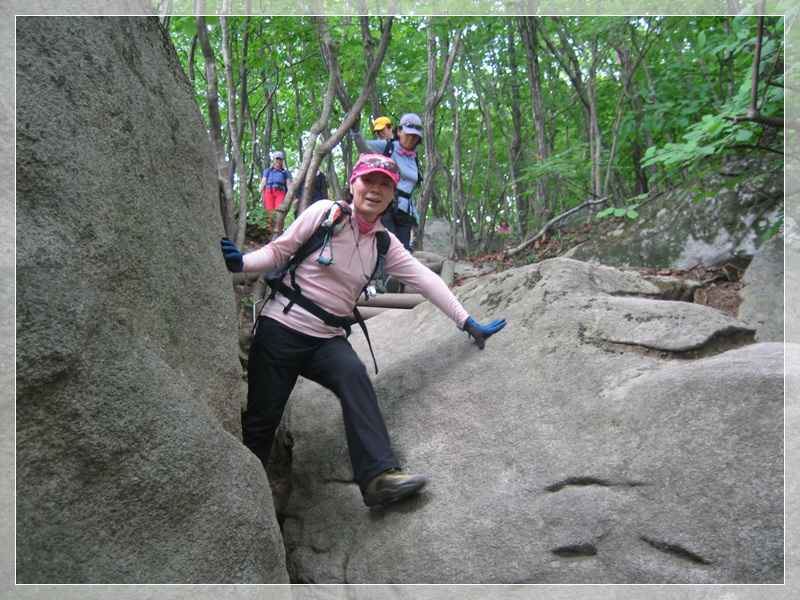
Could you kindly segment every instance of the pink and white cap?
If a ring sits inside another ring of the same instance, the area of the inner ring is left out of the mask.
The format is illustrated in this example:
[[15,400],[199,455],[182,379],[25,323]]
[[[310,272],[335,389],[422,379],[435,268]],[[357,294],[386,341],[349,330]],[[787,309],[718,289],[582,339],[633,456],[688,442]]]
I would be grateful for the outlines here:
[[395,187],[397,186],[400,177],[398,168],[395,162],[389,157],[379,154],[362,154],[354,166],[350,179],[351,185],[357,177],[374,172],[380,172],[388,176],[393,180]]

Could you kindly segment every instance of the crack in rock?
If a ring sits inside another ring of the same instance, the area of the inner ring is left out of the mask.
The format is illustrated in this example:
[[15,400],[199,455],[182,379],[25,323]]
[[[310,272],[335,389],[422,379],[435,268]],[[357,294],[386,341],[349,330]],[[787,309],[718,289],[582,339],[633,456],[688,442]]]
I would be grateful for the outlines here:
[[545,490],[549,492],[557,492],[569,486],[586,486],[595,485],[603,487],[625,487],[630,488],[644,486],[648,484],[634,481],[617,482],[613,482],[593,477],[584,476],[586,477],[570,477],[556,483],[546,486]]
[[621,354],[632,353],[652,359],[665,361],[674,360],[695,360],[713,356],[754,343],[755,339],[755,331],[736,329],[719,331],[710,337],[701,344],[683,349],[675,350],[631,342],[614,341],[608,339],[584,337],[583,342],[594,345],[599,348]]
[[592,544],[584,543],[582,544],[577,544],[558,547],[551,550],[551,553],[562,558],[571,558],[591,556],[597,556],[597,548]]
[[704,558],[688,550],[677,544],[674,544],[651,539],[645,536],[640,536],[640,539],[655,549],[661,552],[674,555],[680,558],[696,564],[707,565],[712,564],[713,561]]

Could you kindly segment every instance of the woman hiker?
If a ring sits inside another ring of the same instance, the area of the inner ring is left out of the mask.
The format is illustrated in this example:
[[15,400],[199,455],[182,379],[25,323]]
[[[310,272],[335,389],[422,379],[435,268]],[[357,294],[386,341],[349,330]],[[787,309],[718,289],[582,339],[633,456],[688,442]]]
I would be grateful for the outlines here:
[[394,131],[394,136],[390,139],[364,140],[359,130],[352,131],[353,139],[360,153],[377,153],[392,157],[398,166],[400,175],[393,204],[381,220],[385,228],[397,236],[406,249],[411,249],[411,232],[419,223],[414,192],[422,181],[421,165],[417,153],[417,148],[422,139],[422,120],[418,115],[410,113],[403,115]]
[[[424,476],[405,473],[392,451],[387,429],[365,366],[349,343],[342,327],[330,325],[280,294],[262,306],[249,356],[247,409],[242,414],[243,441],[265,466],[287,401],[299,375],[332,390],[340,400],[353,473],[366,505],[372,506],[403,498],[421,489],[427,481]],[[391,205],[399,177],[398,167],[392,159],[381,155],[363,155],[355,164],[350,181],[352,215],[341,230],[330,238],[330,260],[315,261],[310,257],[299,264],[295,274],[302,295],[327,312],[342,319],[351,312],[369,279],[377,260],[376,235],[384,230],[379,218]],[[482,326],[472,319],[440,278],[414,258],[393,235],[387,235],[389,245],[383,266],[385,272],[412,286],[448,316],[483,348],[485,340],[505,325],[504,318]],[[267,245],[244,256],[226,237],[221,244],[226,266],[231,272],[267,270],[282,265],[313,235],[336,203],[322,199],[305,210],[282,235]]]

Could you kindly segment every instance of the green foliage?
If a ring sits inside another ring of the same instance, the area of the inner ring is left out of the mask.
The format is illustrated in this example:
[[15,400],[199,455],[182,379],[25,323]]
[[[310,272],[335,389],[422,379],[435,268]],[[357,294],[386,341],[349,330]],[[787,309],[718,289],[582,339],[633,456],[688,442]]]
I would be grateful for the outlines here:
[[626,200],[630,205],[626,207],[609,207],[597,213],[597,217],[602,218],[607,217],[620,218],[625,217],[629,219],[638,219],[639,213],[635,210],[639,207],[639,202],[634,202],[645,199],[649,194],[641,194],[637,196]]
[[247,225],[257,225],[262,228],[271,231],[273,218],[272,211],[268,211],[262,206],[256,206],[248,210],[247,217]]
[[[540,17],[538,54],[548,155],[536,156],[529,65],[516,19],[488,17],[395,17],[391,43],[377,80],[380,112],[396,121],[407,111],[424,115],[428,80],[428,30],[436,35],[439,74],[456,33],[463,32],[461,52],[456,57],[450,88],[437,108],[435,144],[449,174],[455,173],[453,135],[456,110],[461,131],[461,162],[468,217],[472,223],[496,222],[502,214],[530,229],[544,224],[533,222],[531,205],[538,182],[547,181],[552,210],[567,210],[598,190],[596,172],[604,178],[609,160],[616,197],[630,197],[625,208],[613,207],[599,214],[636,219],[638,202],[647,194],[646,185],[672,185],[713,166],[713,161],[728,152],[755,153],[781,148],[783,135],[760,123],[736,118],[746,114],[750,104],[757,17],[693,16],[673,17]],[[246,96],[247,119],[253,119],[256,135],[243,126],[242,149],[251,183],[258,179],[266,151],[280,149],[287,153],[287,167],[295,171],[300,161],[299,145],[320,112],[329,74],[320,55],[318,23],[308,16],[230,17],[236,90],[229,90],[222,74],[221,29],[219,18],[207,17],[207,32],[215,52],[222,121],[226,124],[229,93],[239,110]],[[766,17],[757,93],[760,115],[783,117],[783,18]],[[343,81],[352,101],[362,89],[365,71],[364,47],[358,17],[334,16],[326,18],[330,34],[338,46]],[[201,113],[207,117],[207,83],[202,54],[191,46],[197,28],[193,17],[171,17],[169,33],[193,86]],[[599,161],[592,165],[588,114],[564,68],[571,64],[592,92],[602,151]],[[445,176],[435,175],[437,214],[452,214],[457,202]],[[272,139],[257,139],[266,132],[267,99],[274,91]],[[514,111],[518,111],[520,155],[512,166],[512,150],[516,128]],[[264,224],[263,207],[248,210],[248,224]],[[371,35],[377,43],[383,18],[369,17]],[[346,113],[336,102],[329,127],[336,128]],[[371,105],[362,114],[361,130],[370,138]],[[238,89],[242,62],[247,74],[247,91]],[[333,150],[334,162],[342,173],[341,147]],[[628,74],[621,59],[625,55],[636,69]],[[246,53],[241,46],[245,32],[250,34]],[[561,40],[574,56],[565,57]],[[556,53],[545,42],[545,35],[555,45]]]
[[[729,99],[700,104],[697,99],[684,106],[684,114],[701,116],[692,123],[687,116],[676,121],[684,130],[677,132],[683,141],[666,143],[661,146],[650,146],[644,155],[643,166],[656,166],[661,167],[653,179],[662,182],[673,182],[680,179],[684,169],[688,176],[698,175],[707,163],[703,159],[736,150],[760,150],[759,143],[763,138],[766,126],[756,121],[741,119],[747,115],[750,105],[753,80],[752,65],[755,43],[756,19],[752,17],[735,17],[730,23],[731,35],[716,30],[700,32],[695,50],[698,61],[713,60],[729,73],[724,83],[736,91]],[[759,113],[768,117],[781,118],[783,114],[783,76],[773,68],[781,59],[782,46],[779,42],[783,24],[782,18],[767,19],[769,37],[762,45],[758,85]],[[722,94],[714,94],[717,82],[698,79],[697,84],[706,90],[695,97],[724,98]],[[780,148],[783,133],[779,130],[774,139],[773,145],[776,150]]]

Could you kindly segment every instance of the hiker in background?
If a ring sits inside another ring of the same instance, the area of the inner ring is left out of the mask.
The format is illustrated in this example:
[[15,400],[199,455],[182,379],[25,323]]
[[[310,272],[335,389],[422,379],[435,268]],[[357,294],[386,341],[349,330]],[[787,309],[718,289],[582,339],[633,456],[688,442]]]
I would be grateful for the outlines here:
[[291,172],[284,168],[284,163],[285,157],[283,151],[276,151],[273,156],[273,166],[264,170],[261,181],[258,188],[260,197],[263,197],[264,206],[266,210],[273,211],[282,203],[284,199],[292,178]]
[[[486,339],[506,325],[502,319],[485,326],[475,323],[441,279],[407,252],[395,237],[385,232],[379,217],[390,207],[400,175],[394,160],[381,155],[364,155],[356,162],[349,183],[353,205],[321,200],[308,208],[274,242],[244,256],[226,237],[221,240],[222,251],[228,270],[254,272],[277,268],[295,254],[336,211],[353,211],[342,223],[342,228],[325,239],[318,260],[311,259],[316,253],[299,263],[292,281],[302,291],[295,294],[286,286],[262,305],[249,355],[247,409],[242,415],[243,442],[262,462],[265,468],[284,408],[299,375],[332,390],[340,399],[354,478],[368,507],[405,497],[425,486],[426,477],[404,472],[391,448],[388,434],[367,369],[348,342],[342,325],[361,294],[375,293],[367,288],[371,274],[380,268],[412,286],[448,316],[483,348]],[[382,262],[377,258],[380,237],[388,247]],[[289,299],[283,294],[300,296],[315,314],[305,309],[299,298]]]
[[497,230],[497,233],[504,237],[511,233],[511,229],[506,219],[502,219]]
[[[319,200],[328,199],[328,185],[327,178],[323,171],[319,168],[317,172],[309,201],[309,206]],[[296,219],[297,213],[297,209],[302,198],[308,177],[305,177],[300,187],[297,197],[294,201],[294,214]]]
[[384,227],[396,235],[406,249],[411,250],[411,231],[419,222],[414,195],[414,191],[422,183],[422,169],[417,153],[417,148],[422,138],[422,120],[418,115],[411,113],[403,115],[396,129],[394,137],[389,140],[365,140],[359,131],[354,130],[352,134],[359,152],[366,153],[374,152],[393,157],[400,171],[400,177],[392,207],[382,219]]
[[391,124],[391,120],[387,117],[379,117],[374,121],[372,126],[374,137],[379,140],[390,140],[393,136],[393,128]]

